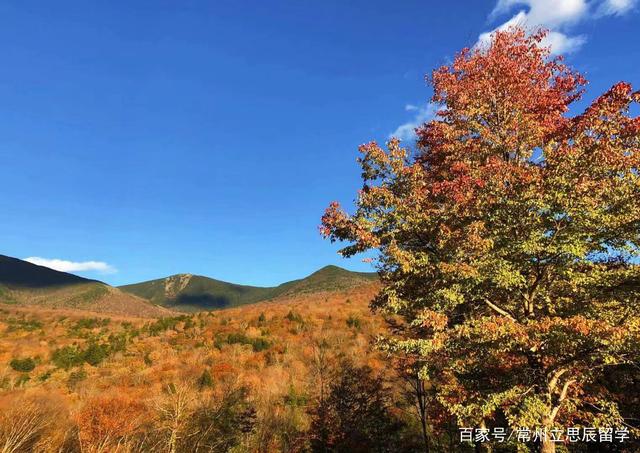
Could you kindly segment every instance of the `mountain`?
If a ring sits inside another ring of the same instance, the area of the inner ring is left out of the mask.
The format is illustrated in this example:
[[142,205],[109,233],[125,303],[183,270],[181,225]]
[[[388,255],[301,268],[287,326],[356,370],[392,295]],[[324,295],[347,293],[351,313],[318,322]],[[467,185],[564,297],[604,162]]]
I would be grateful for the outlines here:
[[254,303],[282,296],[341,290],[350,288],[375,281],[378,276],[374,273],[352,272],[336,266],[326,266],[305,278],[284,283],[275,287],[261,287],[242,285],[216,280],[208,277],[186,274],[180,274],[160,279],[118,287],[122,290],[149,300],[153,303],[177,310],[186,311],[212,310],[232,307]]
[[0,255],[0,284],[8,287],[17,288],[47,288],[78,284],[95,283],[99,282],[87,279],[71,274],[54,270],[46,267],[36,265],[16,258]]
[[287,296],[311,293],[339,291],[347,289],[376,281],[378,277],[376,273],[356,272],[350,271],[334,265],[330,265],[324,267],[308,276],[302,279],[296,280],[281,284],[276,288],[278,296],[283,295]]
[[179,274],[164,278],[133,284],[118,287],[124,291],[146,299],[153,303],[174,309],[186,311],[211,310],[257,302],[271,297],[273,288],[267,288],[239,285],[192,274]]
[[71,274],[36,265],[16,258],[0,255],[0,305],[31,306],[37,306],[49,308],[70,308],[117,314],[128,316],[161,316],[169,313],[166,309],[154,305],[140,298],[112,287],[100,281],[87,279]]

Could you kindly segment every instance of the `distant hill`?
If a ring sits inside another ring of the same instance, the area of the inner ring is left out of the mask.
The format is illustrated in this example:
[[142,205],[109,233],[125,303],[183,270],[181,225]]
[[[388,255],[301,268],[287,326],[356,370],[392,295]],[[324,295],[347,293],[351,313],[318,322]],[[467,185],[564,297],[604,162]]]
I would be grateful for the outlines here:
[[0,305],[39,306],[49,308],[70,308],[117,314],[129,316],[160,316],[168,314],[167,310],[99,281],[87,279],[71,274],[36,265],[16,258],[0,255]]
[[310,275],[302,279],[296,280],[282,284],[276,288],[278,295],[293,295],[322,292],[327,291],[339,291],[362,285],[377,280],[378,277],[376,273],[355,272],[347,270],[337,266],[330,265],[324,267]]
[[275,287],[259,287],[242,285],[221,281],[206,277],[188,274],[180,274],[160,279],[118,287],[122,290],[149,300],[154,303],[176,310],[185,311],[213,310],[249,304],[271,299],[281,296],[343,290],[371,282],[377,279],[377,274],[352,272],[336,266],[326,266],[305,278],[285,283]]
[[164,278],[118,287],[122,290],[146,299],[154,303],[170,308],[185,311],[212,310],[252,303],[267,299],[272,295],[273,288],[267,288],[239,285],[202,276],[187,274],[179,274]]
[[36,265],[26,261],[2,255],[0,255],[0,284],[14,288],[46,288],[93,282],[97,281],[91,280],[67,273],[58,271],[45,267]]

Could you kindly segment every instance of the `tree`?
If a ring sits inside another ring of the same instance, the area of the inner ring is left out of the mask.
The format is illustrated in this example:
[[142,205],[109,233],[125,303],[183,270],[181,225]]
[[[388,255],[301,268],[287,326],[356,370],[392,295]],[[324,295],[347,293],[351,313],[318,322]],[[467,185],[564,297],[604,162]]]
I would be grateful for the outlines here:
[[193,406],[195,399],[195,394],[192,388],[185,384],[179,383],[178,385],[174,384],[169,384],[166,388],[166,390],[155,406],[158,417],[157,423],[159,430],[164,436],[164,446],[166,451],[170,453],[176,453],[182,438],[187,435],[188,429],[189,419],[193,411]]
[[434,392],[429,382],[421,377],[420,372],[422,365],[418,361],[403,357],[396,365],[396,371],[403,383],[402,392],[404,397],[415,409],[415,413],[420,424],[424,452],[429,453],[431,445],[429,419],[429,410],[434,398]]
[[340,366],[340,371],[326,398],[314,409],[311,427],[312,440],[311,444],[313,452],[386,452],[397,451],[402,424],[390,413],[390,394],[379,377],[373,377],[370,367],[356,367],[349,362],[343,362]]
[[87,401],[83,408],[75,415],[78,427],[78,436],[82,451],[95,452],[122,451],[122,447],[143,430],[144,421],[147,417],[147,408],[144,403],[126,394],[120,394],[112,396],[100,396]]
[[[402,334],[388,339],[387,348],[420,356],[425,363],[420,376],[437,384],[440,400],[463,426],[480,426],[506,420],[512,428],[524,426],[546,429],[571,425],[614,425],[629,424],[599,379],[607,370],[638,362],[640,293],[640,118],[630,116],[629,109],[640,97],[627,83],[618,83],[574,117],[568,114],[569,108],[581,97],[586,80],[541,46],[544,31],[528,36],[520,28],[494,33],[490,46],[460,51],[453,63],[432,72],[433,102],[441,107],[435,119],[418,128],[417,146],[413,156],[393,138],[385,151],[374,142],[360,146],[364,183],[353,216],[333,202],[323,216],[321,232],[330,239],[350,242],[340,252],[347,257],[372,248],[379,251],[378,264],[383,286],[372,306],[406,323]],[[542,451],[555,451],[553,442],[544,441]]]
[[194,409],[188,420],[184,435],[177,444],[181,446],[177,451],[192,452],[227,452],[240,445],[243,437],[253,432],[256,421],[256,412],[248,400],[248,389],[244,387],[226,387],[218,398],[211,398],[201,401]]

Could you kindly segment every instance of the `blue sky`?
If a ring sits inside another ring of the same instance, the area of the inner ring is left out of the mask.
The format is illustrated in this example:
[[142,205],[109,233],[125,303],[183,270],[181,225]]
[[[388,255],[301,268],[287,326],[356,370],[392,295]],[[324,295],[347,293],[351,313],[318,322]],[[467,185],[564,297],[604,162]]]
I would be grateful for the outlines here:
[[509,22],[552,29],[550,44],[590,80],[586,101],[623,79],[640,88],[640,5],[631,0],[507,0],[479,2],[358,1],[60,1],[54,2],[0,1],[0,209],[0,254],[43,258],[48,265],[119,285],[187,271],[245,284],[270,285],[303,276],[332,263],[356,270],[369,270],[371,266],[357,259],[343,260],[335,253],[338,247],[320,238],[317,228],[323,210],[332,199],[350,205],[359,184],[357,145],[372,139],[384,141],[394,132],[409,140],[413,126],[431,115],[423,74],[451,60],[455,52],[482,39],[481,35]]

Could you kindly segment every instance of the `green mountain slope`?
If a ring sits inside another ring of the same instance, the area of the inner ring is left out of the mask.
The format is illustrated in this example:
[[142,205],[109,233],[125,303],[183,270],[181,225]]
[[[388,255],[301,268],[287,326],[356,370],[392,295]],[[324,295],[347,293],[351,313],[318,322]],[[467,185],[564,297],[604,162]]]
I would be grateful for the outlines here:
[[118,287],[123,291],[133,294],[165,307],[186,311],[211,310],[251,303],[270,298],[272,288],[265,288],[239,285],[221,281],[202,276],[187,274],[179,274],[165,278]]
[[305,278],[285,283],[276,287],[260,287],[240,285],[213,279],[207,277],[188,274],[180,274],[160,279],[118,287],[124,291],[149,300],[154,303],[176,310],[187,311],[212,310],[232,307],[259,302],[281,296],[293,296],[297,294],[340,290],[349,288],[374,281],[377,277],[375,273],[363,273],[353,272],[334,266],[327,266]]
[[161,316],[166,315],[168,311],[161,307],[155,306],[144,300],[98,281],[84,278],[71,274],[57,271],[30,263],[16,258],[0,255],[0,305],[33,306],[52,308],[77,309],[118,314],[128,316]]
[[278,295],[293,295],[319,292],[344,290],[377,280],[377,273],[354,272],[335,266],[331,265],[324,267],[305,278],[285,283],[276,288]]

